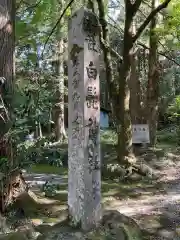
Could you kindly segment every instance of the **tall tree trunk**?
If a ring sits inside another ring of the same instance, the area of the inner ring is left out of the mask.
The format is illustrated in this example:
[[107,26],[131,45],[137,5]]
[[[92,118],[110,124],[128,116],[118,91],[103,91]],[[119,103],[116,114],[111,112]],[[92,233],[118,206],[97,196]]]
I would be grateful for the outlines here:
[[142,96],[141,98],[142,93],[141,88],[141,84],[139,78],[139,76],[137,70],[137,53],[135,52],[131,55],[130,59],[131,65],[131,73],[129,85],[130,89],[130,109],[132,124],[138,124],[142,123],[142,117],[141,100]]
[[[56,64],[57,81],[56,84],[56,95],[55,114],[55,133],[56,141],[60,141],[61,142],[66,138],[66,134],[64,122],[64,64],[63,66],[64,60],[64,46],[63,33],[62,29],[61,29],[63,25],[63,21],[61,19],[61,26],[58,27],[57,38],[57,50],[58,54]],[[61,1],[62,3],[63,5],[63,1]]]
[[[15,57],[14,59],[15,41],[15,0],[0,0],[0,19],[1,17],[0,26],[0,43],[1,47],[0,54],[0,77],[5,79],[5,91],[0,92],[1,96],[5,103],[5,108],[6,106],[8,116],[5,128],[7,133],[12,126],[13,118],[12,120],[13,106],[14,83],[15,69]],[[5,174],[3,179],[1,179],[0,202],[0,212],[4,212],[6,207],[8,203],[12,202],[11,200],[15,197],[14,192],[21,190],[21,183],[19,180],[15,180],[18,174],[17,173],[15,179],[13,178],[13,174],[15,167],[16,163],[14,160],[15,150],[15,146],[13,146],[13,142],[11,137],[11,135],[6,143],[6,151],[7,155],[5,156],[8,160],[8,170],[3,174]],[[16,190],[13,189],[14,186],[16,186]]]
[[14,66],[14,59],[15,39],[14,31],[15,19],[15,1],[11,0],[0,0],[0,12],[1,16],[0,27],[0,41],[1,45],[0,58],[0,77],[4,77],[7,81],[5,82],[7,87],[8,87],[8,91],[13,92],[13,80],[15,71]]
[[[109,49],[103,43],[102,45],[104,57],[104,61],[106,69],[106,75],[109,92],[110,98],[112,102],[112,109],[113,113],[116,118],[116,122],[118,131],[118,144],[117,149],[119,162],[127,164],[129,162],[126,160],[134,161],[132,145],[132,138],[131,121],[129,104],[130,98],[129,82],[131,66],[130,61],[131,53],[133,45],[133,38],[131,26],[133,17],[126,9],[125,29],[124,34],[123,57],[123,61],[121,65],[120,61],[118,66],[120,79],[119,81],[119,85],[117,86],[114,79],[112,67],[111,55]],[[97,0],[98,4],[99,13],[99,17],[102,28],[102,36],[106,43],[109,43],[108,28],[105,18],[104,4],[102,0]]]
[[[2,92],[3,99],[4,97],[6,109],[7,107],[9,117],[7,118],[8,120],[5,127],[6,129],[6,133],[10,128],[12,123],[11,118],[12,110],[13,86],[13,82],[15,67],[14,57],[15,39],[14,31],[15,19],[15,1],[11,0],[0,0],[0,13],[1,17],[0,26],[0,43],[1,47],[0,54],[0,77],[4,77],[6,79],[5,82],[5,90],[6,91]],[[7,144],[7,151],[8,155],[7,156],[11,167],[13,164],[13,155],[12,150],[13,152],[11,139],[10,138]]]
[[[130,57],[131,71],[129,84],[130,92],[130,111],[132,124],[137,124],[141,123],[142,119],[141,106],[141,88],[138,71],[137,66],[138,61],[137,58],[138,49],[137,49],[134,47],[133,51]],[[136,32],[136,28],[134,20],[132,26],[132,32],[134,36]]]
[[[159,84],[160,72],[158,66],[158,56],[157,52],[158,48],[158,37],[155,31],[156,27],[157,21],[158,16],[157,15],[151,20],[150,29],[150,34],[149,43],[150,47],[149,54],[149,70],[148,75],[147,96],[147,107],[146,105],[147,113],[147,121],[149,125],[150,133],[150,143],[153,147],[156,143],[156,135],[157,127],[158,113],[159,93]],[[152,0],[151,6],[153,11],[158,3],[158,0]]]
[[130,112],[130,93],[129,84],[131,72],[131,60],[133,52],[133,35],[132,28],[133,16],[131,15],[129,10],[132,8],[131,4],[127,1],[125,5],[125,13],[126,11],[125,18],[124,36],[123,41],[123,62],[119,73],[121,77],[120,81],[119,102],[121,109],[120,113],[119,111],[121,123],[121,130],[119,134],[118,135],[118,161],[126,165],[135,161],[135,158],[133,154],[132,141],[132,128]]
[[[118,119],[119,115],[117,114],[120,110],[119,103],[118,105],[118,100],[119,88],[117,84],[115,84],[115,78],[114,80],[112,61],[111,54],[109,49],[107,45],[106,44],[109,44],[109,33],[108,26],[106,21],[105,8],[104,1],[100,0],[97,0],[99,13],[99,19],[102,29],[102,36],[100,36],[102,51],[103,49],[104,65],[105,63],[106,78],[109,96],[111,100],[111,106],[112,116],[115,120],[117,129],[119,129],[119,127],[120,119]],[[103,40],[104,42],[101,41]]]
[[[130,61],[134,44],[155,15],[164,8],[166,8],[171,0],[166,0],[150,13],[145,20],[138,29],[135,35],[132,34],[132,27],[131,29],[133,19],[139,8],[142,0],[133,1],[129,0],[125,0],[125,23],[123,43],[123,56],[122,63],[120,67],[120,71],[119,76],[121,76],[119,80],[119,84],[116,88],[115,82],[113,76],[111,59],[107,23],[105,19],[104,2],[103,0],[97,0],[99,12],[99,18],[102,28],[102,34],[101,39],[102,47],[104,55],[104,59],[106,70],[106,75],[109,91],[110,98],[112,101],[112,108],[117,118],[120,129],[118,133],[118,161],[126,165],[134,163],[135,159],[133,154],[132,143],[132,132],[130,112],[129,103],[130,105],[130,90],[128,85],[130,76],[131,68],[131,63]],[[114,55],[118,56],[118,53],[113,53],[116,51],[111,51]],[[118,105],[118,111],[115,110]],[[118,58],[119,62],[120,60],[119,56]]]

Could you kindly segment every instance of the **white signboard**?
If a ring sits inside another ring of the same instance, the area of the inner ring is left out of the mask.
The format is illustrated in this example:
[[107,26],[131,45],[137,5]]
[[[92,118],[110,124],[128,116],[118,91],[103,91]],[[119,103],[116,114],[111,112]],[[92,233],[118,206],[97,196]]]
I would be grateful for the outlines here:
[[149,125],[147,124],[136,124],[132,125],[132,142],[135,143],[150,143],[149,130]]

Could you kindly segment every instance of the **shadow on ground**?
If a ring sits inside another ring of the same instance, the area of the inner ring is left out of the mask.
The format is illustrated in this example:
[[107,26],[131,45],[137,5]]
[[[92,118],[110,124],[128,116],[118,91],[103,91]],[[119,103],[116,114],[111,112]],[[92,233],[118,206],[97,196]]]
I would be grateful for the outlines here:
[[[107,209],[117,210],[123,214],[133,218],[141,227],[143,230],[144,238],[149,240],[153,239],[158,240],[162,239],[167,240],[176,240],[180,239],[180,187],[180,170],[179,157],[180,151],[176,146],[172,151],[171,146],[164,144],[155,149],[148,149],[145,151],[137,154],[138,160],[141,161],[141,158],[149,164],[153,169],[157,169],[158,176],[158,180],[149,181],[145,177],[137,181],[136,180],[120,182],[119,180],[109,180],[109,179],[102,181],[102,198],[103,206]],[[62,213],[67,207],[67,168],[61,168],[51,169],[49,167],[39,167],[35,166],[32,170],[34,173],[26,176],[28,181],[39,196],[43,196],[42,189],[42,185],[47,181],[52,179],[55,183],[59,184],[59,188],[56,192],[55,196],[51,197],[53,200],[57,200],[57,207],[55,211],[49,211],[47,208],[45,212],[39,212],[38,215],[34,216],[34,219],[39,219],[39,225],[37,220],[37,226],[41,231],[45,231],[54,224],[59,224],[58,222]],[[110,144],[108,140],[108,136],[104,136],[104,140],[101,147],[102,158],[105,163],[114,163],[116,159],[116,151],[115,144]],[[59,205],[61,208],[57,209]]]

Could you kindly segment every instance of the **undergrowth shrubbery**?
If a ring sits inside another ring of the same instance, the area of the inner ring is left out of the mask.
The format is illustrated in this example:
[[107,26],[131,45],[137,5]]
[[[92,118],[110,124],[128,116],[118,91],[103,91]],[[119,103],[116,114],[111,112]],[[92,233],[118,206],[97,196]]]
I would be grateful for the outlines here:
[[174,130],[176,131],[170,131],[171,135],[169,135],[169,137],[171,141],[171,142],[175,143],[176,142],[179,146],[180,144],[180,95],[179,95],[175,97],[173,101],[169,106],[167,110],[167,112],[169,116],[169,118],[171,121],[175,126]]
[[18,161],[24,165],[22,166],[28,166],[32,164],[38,163],[45,164],[53,165],[58,167],[67,164],[66,161],[66,150],[56,147],[51,147],[47,141],[47,139],[45,138],[43,138],[36,141],[32,142],[25,141],[25,142],[18,145]]
[[114,130],[110,129],[106,130],[101,130],[101,143],[104,144],[116,145],[117,143],[117,134]]
[[162,142],[172,144],[176,144],[178,141],[178,136],[177,129],[174,125],[173,127],[170,127],[162,130],[157,133],[157,140],[158,142]]
[[[51,146],[51,142],[53,142],[52,129],[50,134],[48,128],[51,123],[51,112],[55,101],[54,94],[50,85],[52,81],[52,77],[40,74],[39,73],[37,81],[33,81],[32,77],[30,76],[24,79],[19,77],[15,85],[15,90],[14,95],[12,122],[11,127],[7,133],[2,137],[6,139],[10,139],[14,147],[14,161],[18,166],[22,168],[26,168],[32,164],[39,163],[44,163],[52,165],[59,166],[66,164],[67,166],[67,154],[65,150],[58,146],[54,147]],[[39,136],[34,137],[30,140],[26,140],[28,135],[36,132],[38,126],[44,127],[43,137]],[[0,160],[0,168],[5,167],[6,163],[4,158]]]

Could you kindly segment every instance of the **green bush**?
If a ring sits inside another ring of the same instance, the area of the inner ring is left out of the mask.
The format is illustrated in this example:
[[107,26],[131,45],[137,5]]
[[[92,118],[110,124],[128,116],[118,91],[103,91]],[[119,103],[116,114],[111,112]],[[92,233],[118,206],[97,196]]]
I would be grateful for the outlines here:
[[176,132],[177,133],[173,134],[172,139],[174,143],[176,141],[179,145],[180,143],[180,95],[176,96],[175,98],[169,107],[168,106],[167,112],[169,115],[170,120],[174,122],[175,125],[176,123]]
[[157,140],[158,142],[171,143],[169,144],[173,143],[177,143],[178,139],[177,130],[177,128],[173,126],[172,128],[167,128],[162,130],[158,132],[157,136]]

